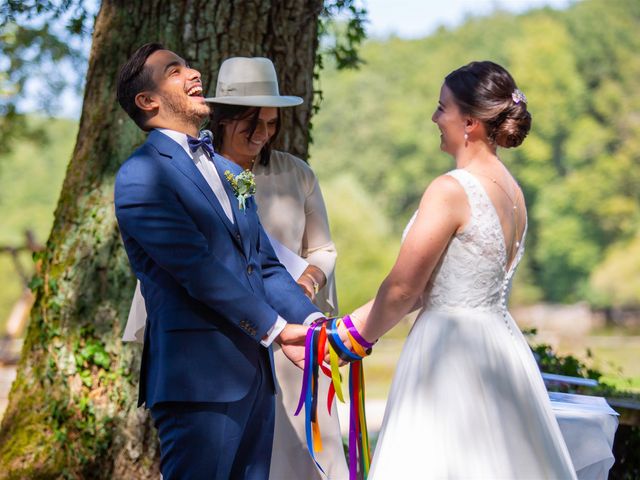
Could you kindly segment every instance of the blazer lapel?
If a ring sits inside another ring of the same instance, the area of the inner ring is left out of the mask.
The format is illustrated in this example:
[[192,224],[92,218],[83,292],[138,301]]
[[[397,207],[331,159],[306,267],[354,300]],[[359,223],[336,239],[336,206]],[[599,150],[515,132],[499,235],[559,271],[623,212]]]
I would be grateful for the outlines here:
[[[244,246],[238,236],[238,231],[228,218],[223,209],[215,194],[198,169],[193,160],[186,154],[181,146],[165,135],[154,130],[149,134],[148,141],[155,146],[159,153],[172,159],[172,164],[196,185],[201,192],[207,199],[214,209],[231,235],[235,242],[244,249]],[[221,177],[223,184],[227,182]]]
[[226,192],[230,200],[234,214],[234,218],[240,234],[243,250],[246,258],[248,259],[250,254],[250,239],[249,224],[246,216],[246,212],[240,210],[236,196],[230,184],[227,180],[224,174],[224,171],[228,170],[233,173],[234,169],[236,170],[240,167],[234,164],[230,165],[225,165],[225,163],[230,162],[220,155],[214,155],[214,164],[222,181]]

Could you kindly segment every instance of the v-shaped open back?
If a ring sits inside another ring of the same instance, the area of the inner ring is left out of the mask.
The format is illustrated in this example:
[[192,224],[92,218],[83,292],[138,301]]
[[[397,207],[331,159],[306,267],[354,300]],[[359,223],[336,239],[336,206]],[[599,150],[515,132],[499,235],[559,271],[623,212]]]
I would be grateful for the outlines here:
[[[500,219],[500,213],[485,186],[474,174],[463,169],[459,169],[477,185],[479,193],[483,196],[490,207],[490,214],[493,218],[501,233],[501,244],[504,257],[504,268],[508,278],[517,265],[524,247],[524,242],[528,225],[528,220],[526,208],[523,208],[524,214],[524,226],[521,232],[518,231],[518,226],[517,217],[518,213],[516,209],[512,210],[514,221],[511,248],[509,248],[508,235]],[[477,205],[472,204],[473,200],[467,188],[465,188],[470,204],[470,208],[482,208]],[[506,196],[513,205],[512,201],[504,189],[501,193]],[[503,189],[498,185],[501,190]]]
[[[523,253],[526,223],[514,258],[506,258],[505,237],[494,205],[479,180],[466,170],[455,170],[447,174],[459,182],[466,192],[470,208],[470,218],[464,229],[453,236],[432,274],[424,294],[424,307],[414,323],[397,366],[369,477],[373,480],[404,478],[505,478],[576,479],[575,471],[530,348],[507,309],[509,293],[514,273]],[[473,430],[473,442],[468,436]]]

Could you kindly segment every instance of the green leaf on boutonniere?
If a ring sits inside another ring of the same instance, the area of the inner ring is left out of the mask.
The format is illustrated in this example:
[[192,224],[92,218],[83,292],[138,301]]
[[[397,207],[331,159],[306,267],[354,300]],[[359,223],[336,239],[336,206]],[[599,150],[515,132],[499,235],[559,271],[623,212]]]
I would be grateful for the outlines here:
[[249,170],[245,170],[239,174],[234,176],[232,172],[227,169],[224,173],[225,177],[232,187],[234,194],[238,200],[239,209],[244,211],[246,207],[246,200],[255,194],[256,190],[255,177],[253,173]]

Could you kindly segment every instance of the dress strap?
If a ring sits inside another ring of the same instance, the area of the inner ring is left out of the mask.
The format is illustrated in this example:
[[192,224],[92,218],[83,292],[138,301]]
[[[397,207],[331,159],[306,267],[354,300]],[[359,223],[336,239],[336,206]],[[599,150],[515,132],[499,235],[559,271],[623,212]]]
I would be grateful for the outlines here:
[[456,179],[464,189],[467,196],[472,217],[477,219],[486,213],[486,205],[484,205],[488,200],[481,185],[474,176],[467,171],[462,169],[454,169],[446,174]]

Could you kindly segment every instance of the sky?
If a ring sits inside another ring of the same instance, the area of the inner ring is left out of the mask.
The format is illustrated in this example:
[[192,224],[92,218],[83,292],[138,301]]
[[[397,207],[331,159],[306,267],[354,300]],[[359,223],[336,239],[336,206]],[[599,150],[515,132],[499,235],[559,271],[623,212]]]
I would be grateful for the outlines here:
[[[359,6],[367,9],[368,14],[367,33],[370,38],[384,38],[392,35],[408,39],[425,37],[432,33],[440,26],[453,27],[462,24],[467,17],[488,15],[497,9],[518,13],[534,8],[548,6],[559,9],[566,8],[577,0],[359,0]],[[55,115],[70,118],[79,118],[82,100],[78,95],[70,92],[64,92],[61,100],[62,110]],[[32,111],[37,110],[37,104],[28,100],[21,104],[21,110]],[[37,89],[38,85],[31,87]]]
[[487,15],[497,9],[507,10],[515,13],[519,13],[534,8],[548,6],[560,9],[565,8],[575,2],[571,0],[360,0],[359,4],[367,9],[369,21],[368,36],[379,37],[385,37],[393,34],[403,38],[418,38],[426,36],[433,32],[440,26],[454,27],[460,24],[469,16]]

